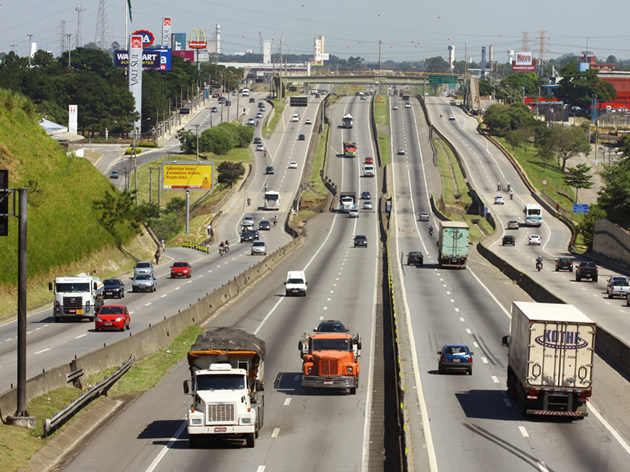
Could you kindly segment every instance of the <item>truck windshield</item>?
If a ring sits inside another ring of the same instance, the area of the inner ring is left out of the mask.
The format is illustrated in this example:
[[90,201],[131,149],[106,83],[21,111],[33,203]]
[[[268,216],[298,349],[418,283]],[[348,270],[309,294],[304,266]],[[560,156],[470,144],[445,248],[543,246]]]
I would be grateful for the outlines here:
[[242,375],[216,374],[217,375],[205,376],[201,376],[197,377],[197,390],[241,390],[245,388],[245,380]]
[[90,292],[90,285],[88,281],[84,283],[56,283],[56,291],[60,293],[77,293]]
[[323,351],[327,350],[342,351],[349,351],[349,341],[346,337],[346,339],[313,339],[312,351]]

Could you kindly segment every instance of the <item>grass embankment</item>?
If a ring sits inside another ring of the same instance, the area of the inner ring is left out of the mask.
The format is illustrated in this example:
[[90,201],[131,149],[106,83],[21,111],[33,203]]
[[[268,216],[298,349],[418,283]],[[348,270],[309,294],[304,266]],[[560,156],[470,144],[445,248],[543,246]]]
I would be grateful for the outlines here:
[[273,99],[272,102],[274,106],[274,115],[271,120],[267,124],[267,125],[263,127],[263,133],[262,131],[263,136],[268,137],[274,132],[277,125],[282,116],[283,111],[285,107],[285,102],[281,100]]
[[383,166],[391,164],[391,136],[390,132],[389,99],[388,95],[376,95],[374,102],[374,115],[377,131],[377,140],[381,157],[381,161]]
[[[117,226],[113,235],[99,223],[99,215],[93,208],[93,201],[102,197],[112,187],[107,178],[99,173],[87,159],[68,157],[63,149],[42,130],[37,121],[32,103],[24,97],[5,90],[0,90],[0,168],[9,170],[9,187],[14,188],[28,188],[28,306],[32,307],[50,300],[47,283],[56,276],[97,270],[97,275],[102,275],[102,262],[120,267],[132,262],[118,250],[118,243],[127,244],[134,238],[133,231],[125,226]],[[9,237],[0,237],[0,318],[16,312],[17,298],[18,219],[9,217]],[[13,199],[8,203],[12,212]],[[137,257],[146,257],[142,252]]]
[[[476,215],[471,215],[465,214],[466,209],[472,204],[472,199],[468,192],[468,187],[464,181],[464,177],[458,162],[452,151],[445,143],[440,140],[435,140],[435,145],[437,153],[437,163],[440,171],[442,183],[442,195],[445,205],[459,209],[461,213],[454,211],[449,213],[448,209],[441,209],[447,216],[455,221],[464,221],[470,226],[470,237],[473,242],[485,235],[479,228],[480,225],[488,234],[493,231],[492,227],[487,220]],[[474,219],[477,223],[473,224]]]
[[[25,428],[0,424],[0,469],[4,471],[14,471],[27,466],[28,461],[38,450],[47,445],[57,432],[53,433],[49,438],[42,438],[43,422],[51,417],[80,396],[85,391],[67,386],[35,398],[27,403],[27,410],[31,416],[35,416],[37,420],[37,426],[33,431]],[[189,349],[203,329],[197,326],[190,326],[177,337],[173,341],[169,346],[150,356],[136,363],[109,391],[108,396],[113,397],[144,392],[156,385],[159,381],[173,365],[185,356]],[[89,376],[86,380],[86,389],[96,384],[117,369],[113,369]],[[80,420],[81,412],[67,424]]]
[[305,220],[314,214],[314,210],[326,200],[328,193],[321,176],[324,168],[325,162],[329,129],[329,125],[324,124],[323,131],[319,134],[317,144],[314,160],[307,187],[302,194],[300,207],[304,209],[298,213],[298,218]]

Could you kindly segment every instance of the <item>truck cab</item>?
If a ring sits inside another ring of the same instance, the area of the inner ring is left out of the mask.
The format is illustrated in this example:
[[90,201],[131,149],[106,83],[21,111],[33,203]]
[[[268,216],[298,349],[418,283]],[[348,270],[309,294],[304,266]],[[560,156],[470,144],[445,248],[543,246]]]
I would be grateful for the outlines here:
[[103,283],[97,278],[82,273],[75,277],[57,277],[54,282],[49,282],[49,290],[54,292],[55,299],[53,313],[55,321],[62,321],[65,319],[75,318],[82,319],[86,318],[90,321],[93,321],[104,302]]

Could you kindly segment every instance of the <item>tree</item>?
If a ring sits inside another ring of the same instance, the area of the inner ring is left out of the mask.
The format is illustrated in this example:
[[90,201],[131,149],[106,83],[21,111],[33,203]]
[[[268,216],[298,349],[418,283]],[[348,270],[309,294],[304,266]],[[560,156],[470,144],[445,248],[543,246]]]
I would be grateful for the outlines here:
[[560,74],[563,78],[560,82],[558,90],[558,95],[564,100],[574,106],[578,106],[584,109],[590,108],[591,100],[595,94],[601,102],[603,101],[617,98],[617,93],[612,84],[599,78],[596,70],[590,69],[583,71],[579,71],[577,65],[577,61],[569,61],[561,70]]
[[351,71],[363,70],[365,68],[364,65],[365,60],[359,56],[355,57],[350,57],[348,60],[348,65]]
[[598,204],[614,219],[618,221],[626,221],[630,212],[630,159],[626,158],[608,166],[600,173],[606,185],[599,191],[599,197]]
[[482,80],[480,81],[479,82],[479,94],[482,96],[488,96],[493,94],[494,92],[494,88],[489,80]]
[[187,131],[182,127],[177,131],[176,137],[180,143],[180,148],[183,154],[196,154],[196,134],[191,131]]
[[446,73],[450,72],[449,64],[442,57],[438,56],[439,57],[433,57],[425,60],[425,68],[426,72],[437,73]]
[[128,224],[133,230],[138,231],[141,223],[141,214],[135,205],[135,190],[129,191],[125,189],[121,192],[117,191],[113,184],[110,190],[106,190],[103,199],[93,201],[93,208],[97,211],[101,211],[100,222],[118,241],[118,237],[114,229],[117,224]]
[[509,105],[497,104],[493,105],[485,111],[483,118],[485,125],[492,129],[503,133],[525,127],[535,128],[541,125],[539,121],[535,119],[530,109],[524,105],[519,103],[513,103]]
[[231,187],[238,181],[240,177],[244,174],[245,170],[241,163],[227,161],[223,161],[218,167],[217,169],[219,173],[218,180],[219,183],[225,184]]
[[616,64],[618,62],[616,57],[613,55],[609,55],[606,60],[605,62],[607,63],[611,63]]
[[603,219],[607,218],[606,211],[598,204],[593,205],[589,205],[589,210],[586,216],[577,227],[578,234],[582,235],[583,240],[588,247],[592,249],[595,221],[599,219]]
[[585,164],[581,163],[574,167],[570,167],[567,169],[568,173],[564,177],[565,183],[569,186],[575,188],[576,194],[575,203],[579,203],[578,193],[580,188],[588,189],[592,187],[593,183],[591,180],[592,177],[589,173],[592,168]]
[[561,164],[564,173],[567,161],[572,158],[581,153],[589,156],[591,148],[586,134],[580,127],[566,127],[560,124],[555,124],[550,127],[548,132],[542,139],[539,147],[543,153],[549,153],[555,157]]

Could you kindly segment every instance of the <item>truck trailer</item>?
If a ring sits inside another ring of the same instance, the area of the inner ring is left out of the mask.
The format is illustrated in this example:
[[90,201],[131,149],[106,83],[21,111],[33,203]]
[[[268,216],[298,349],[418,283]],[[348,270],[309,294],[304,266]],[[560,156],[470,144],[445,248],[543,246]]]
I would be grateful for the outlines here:
[[192,396],[193,403],[187,411],[187,426],[190,448],[198,448],[206,438],[238,438],[245,439],[247,447],[253,447],[263,425],[264,411],[264,360],[266,348],[264,341],[240,329],[228,328],[216,328],[200,335],[188,353],[188,360],[191,378],[184,381],[184,393]]
[[466,268],[468,255],[469,235],[469,228],[467,224],[463,222],[445,221],[439,221],[438,248],[438,260],[440,267],[453,267],[462,269]]
[[63,277],[57,277],[54,282],[49,282],[49,290],[54,292],[54,304],[53,313],[55,322],[59,322],[70,319],[86,319],[93,321],[104,302],[103,295],[103,284],[100,280],[85,273],[82,273],[77,276]]
[[571,417],[581,419],[587,416],[587,402],[592,393],[592,371],[595,346],[596,324],[573,305],[526,302],[513,302],[510,335],[503,337],[503,345],[508,347],[507,390],[510,397],[518,402],[520,412],[524,416],[530,415]]

